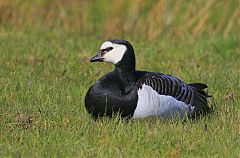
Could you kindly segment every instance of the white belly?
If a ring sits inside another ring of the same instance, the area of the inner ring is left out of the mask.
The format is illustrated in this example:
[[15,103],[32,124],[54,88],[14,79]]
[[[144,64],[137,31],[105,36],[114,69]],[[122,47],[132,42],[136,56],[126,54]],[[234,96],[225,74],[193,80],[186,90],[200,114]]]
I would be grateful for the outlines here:
[[141,89],[138,90],[138,99],[137,106],[134,112],[133,117],[134,118],[144,118],[153,116],[157,116],[166,119],[170,119],[175,117],[183,118],[188,113],[192,111],[194,107],[190,105],[188,105],[183,102],[177,100],[171,96],[160,95],[154,90],[149,86],[144,84]]

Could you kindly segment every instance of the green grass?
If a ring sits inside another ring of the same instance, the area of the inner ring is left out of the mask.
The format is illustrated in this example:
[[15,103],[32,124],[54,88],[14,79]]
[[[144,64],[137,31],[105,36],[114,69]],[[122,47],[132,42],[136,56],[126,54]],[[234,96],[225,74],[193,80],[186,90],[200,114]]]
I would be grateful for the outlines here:
[[[238,0],[212,0],[195,2],[182,0],[157,1],[137,0],[133,1],[121,0],[94,0],[84,1],[70,0],[66,1],[62,0],[53,1],[43,0],[30,1],[18,0],[5,0],[0,2],[0,157],[240,157],[240,33],[239,13],[240,7]],[[209,117],[202,118],[197,121],[188,120],[184,122],[179,120],[165,121],[158,119],[128,120],[121,120],[117,116],[112,119],[105,118],[97,120],[93,120],[86,111],[84,105],[85,94],[91,84],[105,74],[113,69],[112,65],[105,63],[90,63],[89,58],[93,56],[102,42],[109,38],[120,38],[129,40],[135,48],[138,69],[165,73],[177,76],[186,82],[203,82],[209,85],[208,91],[213,97],[209,99],[209,105],[214,108],[214,113]]]
[[[206,117],[194,122],[190,121],[182,122],[178,120],[170,121],[164,121],[156,119],[132,120],[128,121],[115,118],[111,119],[105,118],[95,121],[89,116],[84,107],[84,98],[87,90],[99,77],[112,70],[113,66],[106,63],[89,63],[89,58],[94,55],[103,39],[83,36],[79,33],[65,33],[61,34],[47,31],[14,31],[10,29],[0,36],[0,51],[1,55],[0,62],[0,139],[0,157],[79,157],[83,156],[92,157],[199,157],[240,157],[240,113],[239,109],[240,97],[239,61],[240,57],[240,38],[236,36],[225,38],[216,36],[211,38],[202,38],[194,40],[173,40],[166,38],[153,42],[126,38],[132,42],[135,48],[138,69],[168,73],[179,77],[187,82],[206,82],[209,86],[208,91],[213,97],[208,101],[215,111],[211,117]],[[19,118],[21,114],[25,114],[23,118]]]

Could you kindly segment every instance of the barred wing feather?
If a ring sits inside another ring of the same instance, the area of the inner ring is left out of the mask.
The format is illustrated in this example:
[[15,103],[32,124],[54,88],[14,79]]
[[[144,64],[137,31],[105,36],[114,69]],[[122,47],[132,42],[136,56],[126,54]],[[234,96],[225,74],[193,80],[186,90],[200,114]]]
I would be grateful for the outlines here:
[[147,73],[137,81],[137,84],[138,88],[141,88],[143,84],[150,86],[159,94],[162,95],[171,96],[179,101],[181,101],[188,105],[190,105],[194,106],[194,111],[190,115],[194,117],[197,116],[202,113],[206,113],[210,111],[210,109],[207,104],[207,100],[208,94],[203,90],[208,86],[202,83],[197,83],[187,84],[175,77],[170,75],[158,73],[148,72],[150,73]]

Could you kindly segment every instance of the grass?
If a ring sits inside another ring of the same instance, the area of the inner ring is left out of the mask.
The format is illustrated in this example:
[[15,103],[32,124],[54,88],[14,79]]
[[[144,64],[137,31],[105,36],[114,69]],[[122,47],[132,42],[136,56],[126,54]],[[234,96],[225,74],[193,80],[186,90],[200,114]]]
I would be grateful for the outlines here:
[[193,37],[196,38],[205,35],[211,36],[220,35],[224,37],[234,34],[240,35],[240,25],[239,18],[240,2],[237,0],[213,0],[193,2],[193,1],[180,0],[176,1],[172,0],[167,1],[161,0],[138,0],[132,1],[124,0],[120,1],[116,0],[91,0],[87,1],[69,0],[68,1],[62,0],[55,1],[41,0],[37,0],[29,2],[22,0],[6,0],[0,2],[0,24],[17,29],[53,29],[57,29],[66,32],[80,32],[90,36],[93,35],[108,38],[119,37],[129,35],[130,37],[146,39],[153,41],[164,35],[174,38],[184,39]]
[[1,37],[0,81],[1,89],[0,102],[1,106],[0,113],[1,128],[0,139],[0,157],[78,157],[83,156],[96,157],[175,157],[179,156],[188,157],[239,157],[240,130],[239,91],[240,93],[239,68],[240,64],[236,61],[239,57],[240,39],[235,37],[230,37],[224,40],[220,37],[187,41],[172,41],[168,39],[163,39],[154,43],[142,41],[131,40],[136,51],[138,69],[168,73],[178,76],[187,82],[203,81],[209,85],[209,93],[214,96],[209,102],[216,112],[210,117],[203,118],[195,122],[190,121],[182,122],[178,120],[172,121],[164,121],[157,119],[133,120],[127,121],[116,118],[112,119],[105,118],[95,121],[88,115],[84,107],[84,97],[87,90],[97,79],[113,68],[110,64],[100,63],[95,64],[89,63],[88,58],[94,55],[101,41],[90,37],[83,37],[78,34],[55,34],[48,31],[44,32],[13,32]]
[[[28,2],[11,0],[0,2],[0,157],[240,157],[240,68],[239,1],[233,0],[228,2],[211,0],[207,2],[201,1],[197,3],[189,1],[137,1],[137,3],[113,0],[110,8],[109,1],[78,1],[72,0],[68,3],[64,1],[52,1],[40,0]],[[89,58],[94,55],[103,41],[111,37],[127,39],[134,45],[137,62],[137,69],[160,72],[174,75],[187,82],[203,82],[209,85],[208,91],[213,97],[209,99],[209,103],[214,109],[214,113],[209,117],[202,118],[197,121],[188,120],[184,122],[179,120],[165,121],[158,119],[128,120],[121,120],[117,116],[112,119],[104,118],[94,121],[87,113],[84,106],[85,93],[91,85],[102,76],[113,69],[112,65],[105,63],[89,63]],[[126,12],[121,11],[126,8]]]

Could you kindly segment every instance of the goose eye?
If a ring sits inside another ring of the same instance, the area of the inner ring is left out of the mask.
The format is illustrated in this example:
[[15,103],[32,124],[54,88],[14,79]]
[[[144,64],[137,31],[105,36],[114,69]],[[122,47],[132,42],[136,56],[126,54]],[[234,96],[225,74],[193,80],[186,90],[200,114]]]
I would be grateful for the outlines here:
[[100,50],[100,54],[103,55],[113,49],[113,47],[108,47],[104,49],[102,49]]
[[102,50],[104,52],[108,52],[114,48],[112,47],[108,47]]
[[107,51],[109,51],[113,49],[113,47],[109,47],[105,49],[107,49]]

